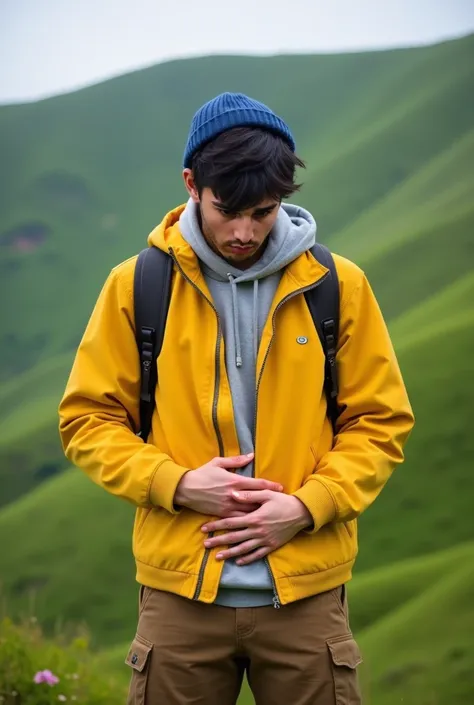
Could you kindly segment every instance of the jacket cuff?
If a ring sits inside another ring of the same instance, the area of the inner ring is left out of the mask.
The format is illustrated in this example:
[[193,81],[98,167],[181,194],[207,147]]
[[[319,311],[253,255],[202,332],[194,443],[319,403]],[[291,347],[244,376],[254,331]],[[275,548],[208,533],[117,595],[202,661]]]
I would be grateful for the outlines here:
[[318,479],[313,478],[297,491],[293,493],[306,507],[310,513],[313,519],[313,525],[303,531],[312,534],[317,532],[321,527],[335,519],[337,513],[335,503],[332,495],[324,483]]
[[149,492],[149,499],[152,505],[162,507],[172,514],[179,514],[180,508],[174,504],[174,498],[177,487],[181,479],[190,469],[179,465],[170,460],[165,460],[156,468],[151,481]]

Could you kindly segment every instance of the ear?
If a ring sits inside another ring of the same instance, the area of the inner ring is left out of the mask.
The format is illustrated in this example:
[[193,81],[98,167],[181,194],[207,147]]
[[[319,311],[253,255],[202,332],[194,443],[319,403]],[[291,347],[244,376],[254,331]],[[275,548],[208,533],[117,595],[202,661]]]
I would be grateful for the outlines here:
[[183,170],[183,178],[186,190],[187,190],[191,198],[195,203],[199,203],[200,199],[197,187],[196,187],[194,179],[192,170],[188,168]]

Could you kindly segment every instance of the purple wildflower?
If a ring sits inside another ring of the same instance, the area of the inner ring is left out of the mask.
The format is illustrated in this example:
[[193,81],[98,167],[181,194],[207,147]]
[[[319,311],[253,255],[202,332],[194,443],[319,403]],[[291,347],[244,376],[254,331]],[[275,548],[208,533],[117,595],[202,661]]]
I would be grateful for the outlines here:
[[53,674],[49,669],[37,672],[34,677],[34,681],[36,684],[45,683],[51,686],[55,685],[59,682],[59,678]]

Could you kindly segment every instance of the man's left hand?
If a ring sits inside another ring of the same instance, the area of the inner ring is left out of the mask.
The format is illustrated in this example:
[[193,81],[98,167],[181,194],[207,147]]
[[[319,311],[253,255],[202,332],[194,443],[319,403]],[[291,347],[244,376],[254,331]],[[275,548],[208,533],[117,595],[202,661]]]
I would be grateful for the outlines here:
[[249,492],[245,491],[233,492],[233,496],[238,502],[247,503],[260,503],[260,507],[254,511],[239,517],[227,518],[207,523],[202,529],[205,533],[223,530],[227,533],[204,540],[205,548],[211,548],[222,545],[227,545],[231,547],[217,554],[216,558],[221,561],[230,558],[237,558],[237,565],[245,565],[260,559],[289,541],[300,531],[312,524],[312,518],[306,506],[296,497],[282,493],[266,490]]

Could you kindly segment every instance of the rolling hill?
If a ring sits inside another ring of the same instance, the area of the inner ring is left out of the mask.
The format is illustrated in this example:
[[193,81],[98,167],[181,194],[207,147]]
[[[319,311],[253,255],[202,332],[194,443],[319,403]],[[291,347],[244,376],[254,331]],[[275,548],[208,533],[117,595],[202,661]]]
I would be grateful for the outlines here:
[[360,522],[360,552],[355,579],[351,585],[352,622],[367,658],[363,675],[372,703],[413,705],[464,704],[474,698],[468,674],[474,663],[469,637],[473,616],[468,597],[473,586],[472,559],[474,482],[471,469],[474,442],[470,427],[474,382],[474,36],[425,48],[331,56],[216,57],[170,62],[73,93],[34,104],[0,107],[0,294],[3,305],[0,340],[0,522],[2,602],[13,617],[31,608],[50,632],[60,623],[84,621],[93,628],[94,646],[112,649],[103,657],[110,667],[135,628],[136,590],[131,549],[132,508],[100,491],[78,471],[67,467],[59,445],[56,409],[82,329],[109,268],[145,246],[146,235],[166,210],[185,199],[178,168],[191,114],[203,101],[222,90],[239,90],[262,99],[286,118],[294,129],[300,155],[308,162],[304,188],[297,201],[315,213],[320,240],[365,268],[389,325],[417,419],[405,462]]

